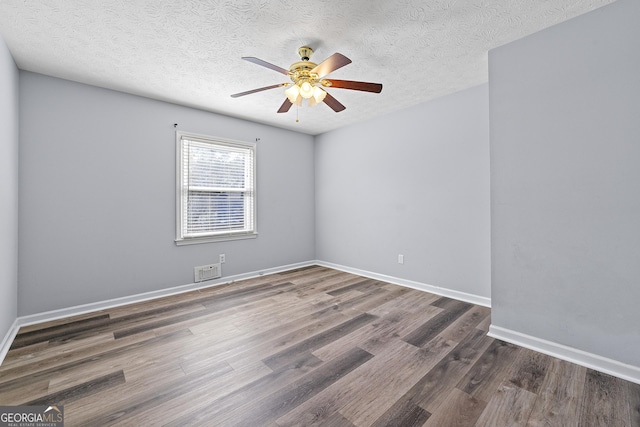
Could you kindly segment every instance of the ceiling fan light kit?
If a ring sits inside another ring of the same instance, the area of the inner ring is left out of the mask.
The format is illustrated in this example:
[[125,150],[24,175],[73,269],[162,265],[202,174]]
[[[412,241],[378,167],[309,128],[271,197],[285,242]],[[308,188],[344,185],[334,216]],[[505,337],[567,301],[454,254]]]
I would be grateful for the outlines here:
[[292,64],[287,70],[254,57],[242,57],[242,59],[265,67],[286,75],[290,78],[292,83],[284,83],[268,86],[230,95],[235,98],[278,87],[288,87],[285,91],[286,99],[277,113],[286,113],[292,105],[301,106],[304,99],[310,107],[323,102],[337,113],[347,108],[326,92],[325,88],[329,87],[379,93],[382,89],[383,84],[343,80],[331,80],[324,78],[328,74],[350,63],[350,59],[339,53],[335,53],[319,64],[309,61],[314,51],[310,46],[302,46],[297,50],[301,60]]
[[318,86],[312,86],[310,82],[305,81],[301,84],[293,84],[284,92],[290,102],[296,105],[301,105],[303,99],[308,99],[308,106],[313,106],[323,101],[326,95],[326,92]]

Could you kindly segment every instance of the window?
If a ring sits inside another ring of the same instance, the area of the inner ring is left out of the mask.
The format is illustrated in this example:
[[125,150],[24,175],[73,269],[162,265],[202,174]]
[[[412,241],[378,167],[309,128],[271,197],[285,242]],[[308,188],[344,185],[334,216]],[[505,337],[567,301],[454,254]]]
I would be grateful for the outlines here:
[[177,231],[176,244],[180,245],[256,237],[255,190],[255,144],[177,132]]

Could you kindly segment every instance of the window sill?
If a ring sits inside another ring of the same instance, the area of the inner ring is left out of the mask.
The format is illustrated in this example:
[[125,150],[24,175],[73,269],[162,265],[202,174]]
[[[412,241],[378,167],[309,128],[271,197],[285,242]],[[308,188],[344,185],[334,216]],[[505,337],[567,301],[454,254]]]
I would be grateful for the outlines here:
[[184,239],[176,239],[175,242],[177,246],[219,242],[224,241],[228,241],[250,239],[255,239],[258,235],[257,231],[256,233],[242,234],[231,235],[215,236],[211,236],[190,238]]

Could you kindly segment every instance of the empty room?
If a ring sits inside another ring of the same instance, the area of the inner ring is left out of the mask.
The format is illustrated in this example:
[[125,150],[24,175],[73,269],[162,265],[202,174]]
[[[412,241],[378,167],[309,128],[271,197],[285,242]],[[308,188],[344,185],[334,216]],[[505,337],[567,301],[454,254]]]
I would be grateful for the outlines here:
[[573,426],[640,427],[640,2],[636,0],[292,1],[36,1],[2,0],[0,10],[0,425],[97,426]]

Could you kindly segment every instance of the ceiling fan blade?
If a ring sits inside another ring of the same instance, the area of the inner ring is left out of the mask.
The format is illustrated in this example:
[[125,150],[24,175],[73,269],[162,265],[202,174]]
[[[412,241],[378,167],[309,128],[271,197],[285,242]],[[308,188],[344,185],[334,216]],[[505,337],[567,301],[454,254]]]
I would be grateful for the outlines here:
[[251,94],[262,91],[276,88],[285,86],[288,84],[286,83],[280,83],[282,84],[278,84],[264,87],[251,90],[244,92],[233,94],[230,97],[235,98]]
[[367,92],[380,93],[384,85],[377,83],[373,83],[357,81],[341,80],[331,80],[326,80],[331,83],[327,87],[336,88],[349,89],[354,90],[363,91]]
[[289,75],[289,71],[285,69],[272,64],[262,60],[255,57],[242,57],[242,59],[255,64],[260,65],[286,75]]
[[277,112],[278,113],[284,113],[288,112],[292,105],[293,105],[289,100],[288,98],[285,98],[285,100]]
[[338,101],[328,93],[327,92],[323,102],[326,104],[336,112],[338,112],[343,111],[346,107]]
[[329,57],[312,69],[309,73],[314,73],[321,77],[326,75],[338,69],[351,63],[352,62],[350,59],[339,53],[335,53]]

